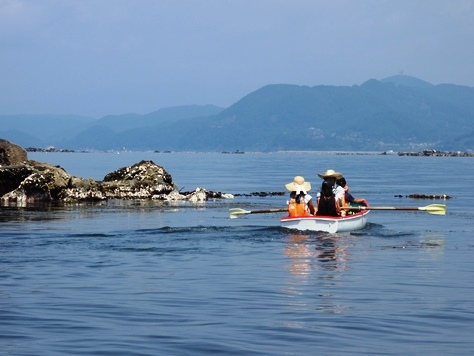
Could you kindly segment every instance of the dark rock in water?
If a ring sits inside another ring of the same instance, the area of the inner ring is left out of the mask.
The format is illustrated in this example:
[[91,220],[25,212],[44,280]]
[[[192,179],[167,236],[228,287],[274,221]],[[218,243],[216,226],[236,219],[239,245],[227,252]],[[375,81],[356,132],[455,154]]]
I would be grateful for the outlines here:
[[2,198],[2,202],[28,203],[43,202],[47,202],[52,200],[52,199],[47,183],[47,179],[40,174],[35,172],[22,181],[18,187],[14,190],[6,194]]
[[33,167],[26,165],[16,165],[14,166],[0,166],[0,197],[7,193],[12,191],[19,187],[22,181],[24,180],[34,172]]
[[86,179],[72,176],[69,180],[67,187],[59,190],[56,196],[57,200],[65,202],[78,202],[85,201],[92,202],[106,200],[107,198],[102,187],[101,182],[98,182],[93,179]]
[[162,167],[158,166],[152,161],[142,161],[134,165],[121,168],[105,176],[103,182],[108,183],[121,182],[122,184],[125,182],[130,182],[130,185],[145,186],[155,187],[155,190],[160,193],[168,193],[174,190],[174,186],[171,175]]
[[171,175],[162,167],[157,165],[152,161],[142,161],[134,165],[121,168],[106,175],[103,181],[98,181],[71,176],[63,168],[46,163],[38,162],[24,158],[13,144],[7,143],[5,152],[16,152],[7,155],[10,159],[13,155],[15,159],[7,162],[19,162],[23,164],[0,166],[0,202],[6,204],[14,203],[19,204],[54,201],[67,202],[99,201],[110,199],[150,199],[167,201],[186,200],[193,202],[201,202],[216,198],[233,198],[233,195],[214,192],[210,192],[202,188],[198,188],[194,191],[183,194],[177,191]]
[[417,199],[442,199],[446,200],[447,199],[451,199],[452,197],[446,194],[439,195],[415,194],[411,194],[407,197]]
[[68,187],[70,183],[71,177],[64,169],[59,166],[54,166],[50,164],[46,163],[39,162],[32,160],[28,160],[28,165],[32,167],[33,170],[41,174],[46,180],[48,187],[52,193],[52,196],[56,199],[60,191]]
[[158,166],[152,161],[142,161],[132,166],[122,168],[106,175],[102,183],[102,187],[107,198],[126,198],[130,199],[145,198],[152,198],[156,195],[167,195],[176,189],[171,176],[163,167]]
[[395,197],[397,197],[401,198],[406,197],[416,199],[438,199],[444,200],[451,199],[452,197],[446,194],[439,195],[429,194],[431,195],[425,194],[411,194],[407,196],[399,195],[395,195]]
[[437,150],[432,149],[428,149],[423,151],[417,152],[399,152],[398,155],[401,156],[414,156],[435,157],[474,157],[474,153],[472,152],[463,152],[459,151],[453,152],[445,152]]
[[0,139],[0,166],[5,166],[23,164],[27,159],[27,152],[23,148],[4,139]]
[[[0,195],[2,203],[12,203],[23,204],[35,202],[64,201],[70,201],[93,200],[96,194],[95,190],[83,183],[87,180],[69,175],[63,168],[46,163],[31,160],[20,166],[0,167],[0,182],[9,177],[10,185],[1,187],[6,189],[0,191]],[[94,182],[95,187],[99,187],[98,183]],[[98,198],[105,199],[103,194]]]

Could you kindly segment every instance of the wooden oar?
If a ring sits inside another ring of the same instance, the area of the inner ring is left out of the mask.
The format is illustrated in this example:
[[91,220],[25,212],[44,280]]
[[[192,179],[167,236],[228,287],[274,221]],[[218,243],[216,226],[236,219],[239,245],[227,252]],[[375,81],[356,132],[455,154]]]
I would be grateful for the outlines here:
[[[363,206],[349,207],[345,207],[344,209],[359,211],[366,210],[378,210],[401,211],[423,211],[427,212],[431,214],[440,215],[446,215],[446,205],[442,204],[432,204],[424,207],[395,207],[371,206],[367,207]],[[250,211],[238,208],[229,209],[230,218],[238,218],[248,214],[267,213],[284,212],[288,212],[287,208],[283,208],[260,210],[256,210]]]
[[265,210],[256,210],[250,211],[238,208],[233,208],[229,210],[231,220],[233,218],[238,218],[244,216],[242,215],[250,214],[265,213],[286,212],[288,211],[288,208],[269,209]]
[[346,209],[359,211],[364,210],[404,210],[419,211],[423,211],[427,212],[431,214],[440,215],[446,215],[446,205],[442,204],[432,204],[424,207],[375,207],[371,206],[367,207],[363,206],[349,207],[343,209]]

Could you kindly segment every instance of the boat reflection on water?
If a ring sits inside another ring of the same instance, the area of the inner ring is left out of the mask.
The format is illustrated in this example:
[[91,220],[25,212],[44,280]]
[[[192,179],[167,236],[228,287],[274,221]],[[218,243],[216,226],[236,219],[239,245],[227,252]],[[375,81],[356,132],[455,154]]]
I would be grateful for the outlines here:
[[[343,283],[343,274],[348,270],[350,259],[349,249],[351,245],[346,238],[335,235],[324,233],[316,235],[294,234],[289,235],[287,246],[284,253],[290,260],[287,267],[291,277],[288,288],[284,292],[295,297],[300,296],[307,302],[303,303],[298,302],[295,298],[291,298],[291,304],[299,309],[310,310],[333,314],[340,314],[345,312],[348,308],[335,296],[336,290],[341,288]],[[314,300],[314,304],[308,305],[307,300],[311,294],[310,300]]]
[[287,247],[284,254],[291,258],[289,268],[292,275],[296,276],[305,277],[313,271],[318,270],[331,270],[340,272],[344,271],[348,268],[349,254],[348,249],[350,246],[345,239],[331,234],[314,235],[294,234],[290,234]]
[[289,269],[292,275],[297,278],[306,278],[311,272],[314,268],[314,262],[318,255],[318,253],[311,244],[308,243],[309,236],[300,234],[290,234],[287,247],[285,250],[286,255],[291,258],[289,265]]
[[350,246],[345,240],[333,235],[326,235],[319,238],[320,244],[317,244],[315,248],[318,252],[318,260],[322,269],[327,270],[332,270],[340,272],[344,272],[348,269],[349,255],[348,249]]

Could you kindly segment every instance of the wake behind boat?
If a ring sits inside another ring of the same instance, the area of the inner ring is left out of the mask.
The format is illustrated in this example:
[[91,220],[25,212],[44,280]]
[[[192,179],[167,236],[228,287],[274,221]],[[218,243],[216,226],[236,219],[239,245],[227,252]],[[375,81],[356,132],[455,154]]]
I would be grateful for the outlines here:
[[363,229],[367,223],[367,218],[368,210],[364,210],[351,215],[348,215],[343,217],[337,216],[305,216],[295,217],[285,216],[280,219],[281,225],[283,228],[294,229],[305,231],[321,231],[330,233],[345,232]]

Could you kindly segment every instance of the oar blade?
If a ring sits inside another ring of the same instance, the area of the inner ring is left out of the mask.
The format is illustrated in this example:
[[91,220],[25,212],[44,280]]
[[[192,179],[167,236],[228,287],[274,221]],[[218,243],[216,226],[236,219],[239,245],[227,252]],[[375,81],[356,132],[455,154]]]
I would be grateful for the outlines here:
[[432,204],[424,207],[420,207],[419,210],[425,211],[431,214],[438,215],[445,215],[446,213],[446,205],[442,204]]
[[252,212],[243,209],[237,208],[231,208],[233,209],[229,209],[230,218],[233,219],[241,217],[247,214],[249,214]]
[[271,213],[282,212],[286,212],[287,208],[268,209],[262,210],[258,210],[248,211],[243,209],[237,208],[231,208],[233,209],[229,209],[230,217],[231,218],[237,218],[247,214]]
[[431,214],[438,215],[446,215],[446,205],[442,204],[432,204],[424,207],[409,207],[397,206],[393,207],[387,206],[370,206],[368,207],[360,206],[344,208],[354,211],[371,210],[376,210],[399,211],[410,211],[408,210],[417,211],[424,211]]

